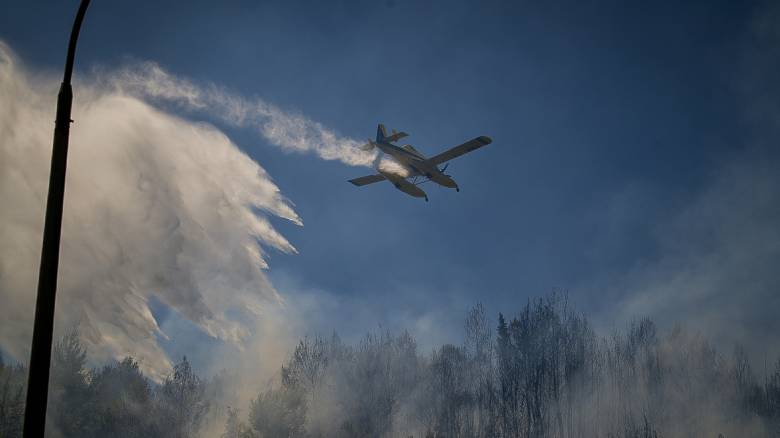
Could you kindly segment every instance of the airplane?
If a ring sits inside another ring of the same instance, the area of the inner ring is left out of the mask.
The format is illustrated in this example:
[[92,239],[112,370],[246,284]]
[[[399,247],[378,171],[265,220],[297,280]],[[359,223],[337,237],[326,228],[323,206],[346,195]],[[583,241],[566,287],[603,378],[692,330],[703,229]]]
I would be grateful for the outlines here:
[[376,141],[370,140],[360,148],[367,151],[377,148],[383,153],[392,157],[402,168],[400,173],[380,168],[379,163],[380,154],[375,162],[378,173],[349,180],[354,186],[362,186],[386,180],[390,181],[397,189],[414,197],[423,198],[428,202],[428,195],[418,187],[420,184],[431,181],[447,188],[455,188],[459,193],[459,187],[452,177],[444,173],[449,163],[439,169],[439,165],[489,144],[493,141],[487,136],[480,136],[432,157],[427,158],[412,146],[408,144],[399,147],[393,143],[409,135],[404,132],[398,132],[392,129],[392,134],[388,136],[384,124],[379,124],[377,128]]

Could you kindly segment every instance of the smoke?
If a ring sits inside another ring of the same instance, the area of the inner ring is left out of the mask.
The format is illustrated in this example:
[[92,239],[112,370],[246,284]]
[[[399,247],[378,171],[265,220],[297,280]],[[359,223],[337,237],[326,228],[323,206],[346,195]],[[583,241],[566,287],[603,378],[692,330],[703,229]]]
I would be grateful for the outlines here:
[[125,68],[108,77],[107,85],[118,92],[144,98],[159,99],[176,103],[188,110],[198,112],[205,112],[223,122],[233,126],[254,129],[272,144],[286,151],[299,153],[312,152],[326,160],[338,160],[351,166],[371,166],[375,159],[377,153],[372,151],[364,151],[359,148],[362,143],[352,139],[339,136],[319,123],[311,120],[300,114],[287,112],[259,98],[247,99],[214,84],[200,86],[186,79],[174,77],[154,62],[142,62]]
[[173,76],[154,62],[146,61],[134,64],[102,77],[105,87],[119,93],[132,95],[142,99],[172,102],[183,109],[195,113],[205,113],[233,127],[254,129],[272,145],[292,153],[314,153],[324,160],[337,160],[348,165],[378,168],[385,172],[393,173],[403,177],[409,176],[409,171],[393,159],[375,149],[367,150],[360,149],[364,142],[340,136],[326,127],[299,114],[283,110],[278,107],[259,98],[247,99],[215,84],[199,85],[187,79]]
[[[727,349],[738,343],[746,347],[755,366],[763,370],[764,361],[778,356],[780,352],[777,335],[780,331],[780,297],[778,293],[780,253],[780,159],[777,146],[780,135],[780,91],[776,77],[780,62],[778,54],[780,7],[768,4],[757,11],[750,29],[742,42],[739,74],[734,89],[741,104],[742,122],[747,129],[741,142],[711,170],[703,186],[651,227],[658,256],[640,261],[629,271],[614,278],[597,278],[593,289],[615,288],[627,295],[605,310],[602,320],[608,320],[612,313],[621,321],[636,315],[650,315],[664,327],[683,321],[687,326],[708,333],[717,343]],[[618,211],[633,211],[628,220],[634,221],[643,216],[650,194],[630,187],[619,196],[605,212],[603,219],[614,221]]]
[[731,355],[720,353],[705,336],[679,328],[661,334],[650,319],[642,319],[606,337],[596,335],[586,317],[576,311],[565,298],[553,295],[531,302],[515,317],[496,326],[479,304],[467,315],[462,346],[444,344],[427,354],[408,333],[369,332],[360,342],[344,343],[337,335],[302,339],[284,366],[285,380],[260,394],[246,416],[253,428],[263,436],[292,435],[278,431],[300,431],[313,436],[377,436],[398,437],[419,436],[608,436],[643,437],[666,436],[775,436],[777,414],[771,390],[758,384],[742,351]]
[[[200,87],[171,75],[152,63],[142,63],[116,71],[96,71],[87,83],[76,83],[62,239],[56,322],[59,333],[77,325],[93,360],[103,361],[129,355],[137,358],[146,374],[158,380],[169,372],[171,363],[158,341],[167,337],[150,309],[152,296],[210,336],[240,348],[254,331],[262,328],[266,335],[275,329],[256,322],[285,304],[265,274],[268,247],[290,254],[297,250],[270,222],[274,216],[302,226],[301,220],[265,170],[241,151],[223,132],[209,124],[186,120],[150,105],[147,101],[166,100],[234,126],[252,128],[283,150],[317,153],[320,157],[353,165],[370,165],[376,155],[355,149],[357,142],[340,136],[301,115],[287,113],[259,99],[249,101],[212,85]],[[51,147],[57,79],[25,70],[10,48],[0,41],[0,175],[0,322],[0,346],[19,361],[28,358]]]
[[776,173],[778,161],[772,160],[761,163],[754,156],[726,166],[708,188],[666,222],[657,225],[656,232],[663,256],[656,261],[638,266],[618,283],[632,294],[616,306],[618,315],[652,315],[666,326],[680,321],[711,334],[722,345],[744,344],[751,352],[755,363],[760,365],[766,353],[771,358],[780,354],[776,339],[780,326],[776,315],[780,306],[777,285],[780,280],[776,268],[780,260],[780,227],[780,180]]

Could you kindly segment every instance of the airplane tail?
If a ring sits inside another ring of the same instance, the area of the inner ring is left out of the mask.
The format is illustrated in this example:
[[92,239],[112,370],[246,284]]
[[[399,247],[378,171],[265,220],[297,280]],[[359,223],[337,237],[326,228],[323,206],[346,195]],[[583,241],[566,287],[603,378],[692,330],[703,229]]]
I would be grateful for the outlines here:
[[379,142],[390,143],[395,142],[399,140],[408,136],[408,134],[404,132],[398,132],[394,129],[392,130],[392,134],[388,135],[385,127],[383,124],[379,124],[377,128],[377,132],[376,141]]
[[387,137],[387,132],[385,127],[383,124],[379,124],[377,128],[376,141],[379,142],[384,142]]

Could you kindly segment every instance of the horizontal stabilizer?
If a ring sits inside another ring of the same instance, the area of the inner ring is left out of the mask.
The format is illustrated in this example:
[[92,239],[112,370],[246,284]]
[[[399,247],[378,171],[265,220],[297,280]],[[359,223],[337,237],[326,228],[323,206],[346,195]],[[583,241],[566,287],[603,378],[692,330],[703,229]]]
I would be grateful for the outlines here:
[[408,137],[408,134],[404,132],[395,132],[391,135],[384,138],[385,141],[390,143],[395,142],[403,138]]
[[404,132],[397,132],[396,130],[392,130],[392,135],[387,136],[387,130],[383,124],[379,124],[377,128],[377,132],[376,141],[379,142],[386,142],[391,143],[400,140],[400,139],[408,136],[408,134]]
[[360,146],[359,148],[364,151],[369,151],[373,150],[376,144],[372,141],[369,138],[367,143]]
[[385,176],[378,174],[376,175],[370,175],[357,178],[349,180],[349,182],[356,186],[363,186],[385,180]]

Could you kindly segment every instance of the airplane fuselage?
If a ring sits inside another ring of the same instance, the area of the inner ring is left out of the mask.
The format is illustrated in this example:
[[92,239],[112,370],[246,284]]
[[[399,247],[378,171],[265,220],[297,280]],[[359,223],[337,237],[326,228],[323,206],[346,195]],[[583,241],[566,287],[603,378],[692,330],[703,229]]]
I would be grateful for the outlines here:
[[[430,157],[426,157],[410,145],[399,146],[392,144],[408,136],[408,133],[394,131],[389,135],[384,125],[380,123],[377,127],[376,141],[369,139],[367,143],[359,148],[365,151],[370,151],[378,148],[381,153],[377,155],[375,163],[377,174],[350,179],[349,182],[356,186],[363,186],[385,180],[391,183],[397,189],[411,196],[428,200],[428,195],[418,186],[427,181],[432,181],[438,185],[459,190],[458,184],[448,175],[444,173],[450,160],[475,150],[491,143],[491,138],[484,136],[480,136]],[[390,156],[395,165],[400,166],[401,170],[383,165],[381,159],[383,153]],[[418,181],[418,177],[423,177],[422,181]],[[443,163],[444,167],[438,168]]]
[[435,164],[431,163],[423,157],[405,149],[384,141],[374,143],[382,152],[392,157],[409,172],[410,176],[423,176],[436,183],[445,187],[458,189],[457,183],[449,176],[443,173]]

